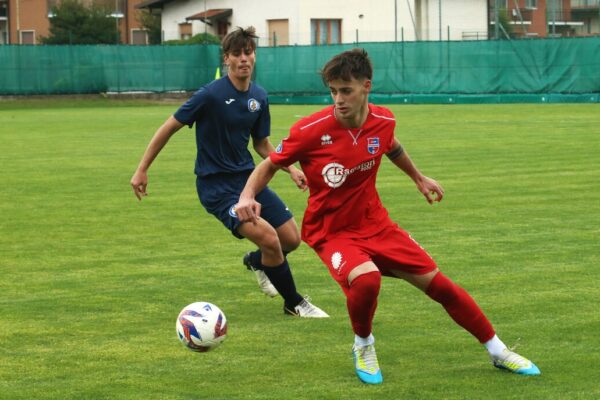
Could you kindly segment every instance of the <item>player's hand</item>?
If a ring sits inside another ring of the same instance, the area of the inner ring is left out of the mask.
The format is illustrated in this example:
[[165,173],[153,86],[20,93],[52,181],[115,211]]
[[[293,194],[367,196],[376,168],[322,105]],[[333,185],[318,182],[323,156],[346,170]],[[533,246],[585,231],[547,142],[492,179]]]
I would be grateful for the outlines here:
[[424,196],[430,205],[434,202],[439,202],[442,200],[444,193],[442,186],[435,180],[425,176],[421,179],[417,181],[417,188]]
[[240,198],[239,202],[234,206],[234,211],[241,223],[248,222],[256,223],[260,217],[261,209],[261,204],[253,199],[244,199]]
[[307,183],[307,179],[303,171],[293,167],[290,167],[289,171],[291,179],[293,180],[297,187],[303,191],[306,191],[308,187]]
[[143,196],[147,196],[146,190],[148,182],[147,174],[144,172],[136,171],[132,177],[130,183],[136,197],[141,201]]

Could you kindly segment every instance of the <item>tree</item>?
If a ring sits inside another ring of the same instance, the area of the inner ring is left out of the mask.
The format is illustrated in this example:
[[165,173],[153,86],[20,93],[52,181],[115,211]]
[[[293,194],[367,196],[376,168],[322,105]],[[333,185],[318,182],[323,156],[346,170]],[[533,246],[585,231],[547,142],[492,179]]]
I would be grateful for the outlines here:
[[161,19],[160,15],[156,15],[147,10],[141,10],[137,13],[136,18],[139,24],[147,30],[148,34],[148,40],[151,45],[161,44],[162,40],[162,36]]
[[507,9],[499,9],[499,27],[501,31],[500,38],[503,39],[510,39],[513,33],[513,26],[510,22],[511,20]]
[[94,3],[87,7],[76,0],[63,0],[52,8],[52,12],[53,16],[50,20],[49,36],[41,39],[43,44],[114,44],[119,42],[119,35],[114,18],[110,17],[112,10],[105,5]]

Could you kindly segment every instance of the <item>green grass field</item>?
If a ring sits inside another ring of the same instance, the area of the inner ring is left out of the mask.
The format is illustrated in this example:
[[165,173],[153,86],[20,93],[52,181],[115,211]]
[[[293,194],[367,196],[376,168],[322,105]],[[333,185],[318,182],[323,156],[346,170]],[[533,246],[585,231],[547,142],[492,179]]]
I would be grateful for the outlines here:
[[[179,104],[104,100],[43,100],[0,102],[0,399],[581,399],[600,399],[597,381],[600,359],[600,315],[598,311],[600,271],[600,105],[537,105],[391,106],[398,119],[397,135],[422,171],[441,182],[447,193],[441,205],[429,206],[407,178],[385,160],[377,184],[391,215],[429,251],[446,274],[470,291],[492,321],[501,339],[535,361],[542,371],[540,378],[515,376],[492,368],[483,347],[448,318],[441,307],[401,280],[384,280],[374,327],[384,384],[378,387],[363,386],[354,375],[350,350],[353,338],[342,293],[313,252],[304,243],[290,258],[298,287],[331,315],[330,320],[301,320],[283,316],[281,299],[268,299],[259,292],[253,276],[240,265],[243,253],[253,247],[247,241],[238,241],[202,209],[196,197],[193,170],[195,153],[193,130],[184,129],[174,137],[150,170],[149,196],[138,204],[128,182],[151,135]],[[201,300],[213,302],[223,309],[229,319],[229,335],[223,346],[212,353],[198,354],[186,350],[177,340],[174,327],[177,314],[184,305]],[[273,142],[277,143],[296,119],[318,109],[314,106],[272,106]],[[298,192],[284,173],[271,184],[301,220],[307,194]]]

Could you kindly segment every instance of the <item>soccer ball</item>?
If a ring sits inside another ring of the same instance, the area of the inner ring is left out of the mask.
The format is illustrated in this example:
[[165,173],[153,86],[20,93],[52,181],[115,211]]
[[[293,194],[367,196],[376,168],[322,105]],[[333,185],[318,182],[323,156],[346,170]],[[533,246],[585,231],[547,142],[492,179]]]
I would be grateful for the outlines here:
[[225,340],[227,331],[227,321],[225,315],[218,307],[213,304],[205,302],[195,302],[184,307],[178,316],[176,323],[176,329],[179,340],[190,350],[198,352],[206,352],[215,349]]

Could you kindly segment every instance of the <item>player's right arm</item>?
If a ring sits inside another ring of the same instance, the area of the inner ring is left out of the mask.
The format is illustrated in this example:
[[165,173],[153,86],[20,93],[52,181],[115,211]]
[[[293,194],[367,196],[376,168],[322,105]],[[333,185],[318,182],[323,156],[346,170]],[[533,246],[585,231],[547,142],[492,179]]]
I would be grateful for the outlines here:
[[172,116],[170,116],[158,129],[150,141],[138,166],[134,174],[131,179],[130,183],[136,197],[140,200],[147,195],[146,189],[148,182],[147,172],[154,160],[169,140],[171,136],[184,126],[184,125]]

